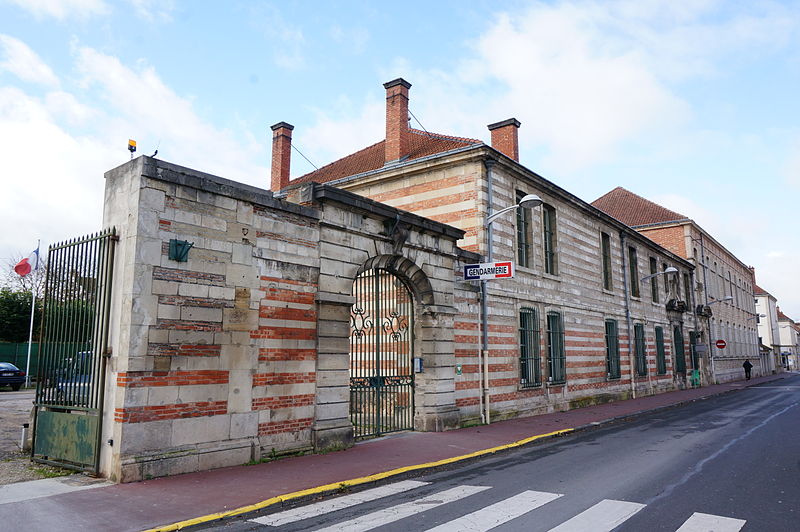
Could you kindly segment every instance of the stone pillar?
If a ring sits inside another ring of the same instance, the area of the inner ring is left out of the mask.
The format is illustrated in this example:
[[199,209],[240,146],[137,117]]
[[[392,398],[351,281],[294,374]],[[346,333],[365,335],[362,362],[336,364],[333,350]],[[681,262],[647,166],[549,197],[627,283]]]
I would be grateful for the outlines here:
[[350,309],[356,299],[352,296],[319,291],[317,295],[318,313],[318,340],[316,373],[317,381],[315,412],[315,419],[312,429],[312,441],[316,452],[347,448],[353,445],[353,428],[349,418],[349,395],[350,391],[349,372],[349,353]]
[[423,360],[424,370],[415,376],[415,417],[414,422],[415,430],[424,431],[440,431],[458,428],[460,420],[459,411],[455,404],[455,379],[454,324],[457,310],[449,306],[428,305],[423,307],[417,318],[417,328],[420,340],[417,345],[421,351],[414,356],[421,356]]

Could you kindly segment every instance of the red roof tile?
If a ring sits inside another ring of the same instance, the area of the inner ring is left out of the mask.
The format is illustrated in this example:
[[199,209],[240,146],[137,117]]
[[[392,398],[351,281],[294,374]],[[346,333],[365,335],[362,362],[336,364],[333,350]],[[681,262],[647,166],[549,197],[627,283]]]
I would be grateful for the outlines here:
[[[331,163],[321,168],[290,181],[290,185],[298,183],[311,182],[324,183],[381,168],[385,165],[385,141],[381,141]],[[410,149],[406,160],[412,160],[464,147],[484,144],[480,140],[430,133],[410,128]]]
[[670,210],[620,187],[617,187],[594,201],[592,205],[627,225],[634,227],[662,223],[689,220],[686,216]]
[[767,296],[772,296],[767,291],[760,287],[756,284],[754,284],[754,295]]

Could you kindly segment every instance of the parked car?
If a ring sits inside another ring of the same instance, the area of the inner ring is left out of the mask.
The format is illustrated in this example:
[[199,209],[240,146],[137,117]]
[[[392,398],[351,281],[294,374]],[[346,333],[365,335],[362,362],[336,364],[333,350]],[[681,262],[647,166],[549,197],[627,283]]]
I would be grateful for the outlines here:
[[58,400],[65,404],[76,406],[89,406],[92,383],[91,371],[93,360],[93,353],[90,351],[83,351],[68,359],[66,367],[62,369],[56,380],[56,396]]
[[6,362],[0,362],[0,387],[8,385],[15,391],[19,391],[25,381],[26,372],[18,368],[13,364]]

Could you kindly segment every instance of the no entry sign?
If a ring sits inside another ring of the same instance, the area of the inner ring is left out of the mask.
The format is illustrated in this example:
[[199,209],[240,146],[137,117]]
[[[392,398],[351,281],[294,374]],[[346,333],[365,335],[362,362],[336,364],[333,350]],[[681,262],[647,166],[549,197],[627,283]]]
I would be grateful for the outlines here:
[[715,342],[716,347],[720,349],[722,349],[726,348],[727,344],[725,340],[721,340],[721,339]]
[[512,278],[514,275],[514,269],[513,262],[509,261],[499,262],[465,265],[464,268],[464,280],[480,280],[493,279]]

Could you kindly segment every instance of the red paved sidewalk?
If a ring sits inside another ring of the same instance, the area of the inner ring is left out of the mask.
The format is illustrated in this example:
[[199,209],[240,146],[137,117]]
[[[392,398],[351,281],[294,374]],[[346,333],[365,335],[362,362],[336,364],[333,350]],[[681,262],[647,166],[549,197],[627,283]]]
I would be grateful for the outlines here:
[[343,451],[321,455],[301,456],[253,466],[240,466],[121,485],[115,485],[4,504],[0,504],[0,523],[18,522],[23,515],[24,530],[102,530],[117,531],[140,530],[166,525],[214,513],[227,511],[257,503],[276,496],[405,467],[460,456],[485,449],[509,444],[528,437],[566,429],[579,428],[711,396],[783,378],[792,374],[781,374],[754,379],[679,391],[544,415],[498,422],[487,425],[436,433],[409,432],[362,443]]

